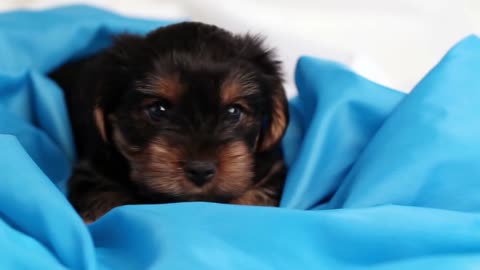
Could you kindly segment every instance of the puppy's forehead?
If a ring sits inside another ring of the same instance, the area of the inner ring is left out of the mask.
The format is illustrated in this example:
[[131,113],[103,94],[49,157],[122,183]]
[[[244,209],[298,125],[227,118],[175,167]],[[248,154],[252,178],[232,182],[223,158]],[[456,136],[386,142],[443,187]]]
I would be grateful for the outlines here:
[[155,73],[149,74],[144,82],[139,83],[138,90],[145,94],[164,98],[174,103],[179,103],[185,99],[196,103],[201,102],[212,101],[221,106],[226,106],[235,103],[241,103],[247,98],[255,95],[259,93],[259,88],[255,81],[255,74],[244,70],[234,69],[220,72],[210,72],[206,71],[200,72],[190,72],[184,73],[180,72],[160,73]]

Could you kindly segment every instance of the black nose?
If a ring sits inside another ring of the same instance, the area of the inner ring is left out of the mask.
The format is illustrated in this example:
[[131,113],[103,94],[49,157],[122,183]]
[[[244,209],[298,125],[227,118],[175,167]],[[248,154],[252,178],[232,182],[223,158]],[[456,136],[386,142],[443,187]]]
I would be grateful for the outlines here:
[[215,175],[216,171],[216,167],[214,163],[210,161],[191,161],[186,163],[184,167],[184,171],[187,177],[195,184],[200,187],[207,183]]

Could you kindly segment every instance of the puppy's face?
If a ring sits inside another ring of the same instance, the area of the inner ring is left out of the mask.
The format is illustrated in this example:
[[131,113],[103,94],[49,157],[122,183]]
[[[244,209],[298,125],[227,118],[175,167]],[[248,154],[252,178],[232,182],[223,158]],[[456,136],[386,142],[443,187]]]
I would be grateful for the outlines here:
[[95,116],[99,130],[106,142],[112,144],[129,161],[132,181],[144,192],[151,195],[162,194],[181,200],[195,200],[226,201],[242,194],[254,184],[256,163],[262,160],[256,160],[256,153],[270,150],[279,143],[287,124],[287,106],[278,65],[257,39],[247,36],[236,36],[212,26],[195,23],[185,23],[160,29],[144,38],[124,36],[105,56],[102,64],[108,66],[105,71],[108,79],[99,88],[99,98]]

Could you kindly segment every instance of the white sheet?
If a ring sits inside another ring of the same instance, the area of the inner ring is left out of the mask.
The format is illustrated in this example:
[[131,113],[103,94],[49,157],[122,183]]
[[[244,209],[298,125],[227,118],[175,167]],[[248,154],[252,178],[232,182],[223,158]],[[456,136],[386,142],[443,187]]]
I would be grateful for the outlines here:
[[474,0],[457,1],[453,0],[409,0],[395,1],[373,0],[338,0],[334,1],[320,0],[178,0],[174,1],[148,0],[86,0],[82,1],[60,0],[2,0],[0,4],[0,10],[8,10],[16,8],[42,8],[71,3],[86,3],[110,9],[124,14],[152,18],[188,18],[216,24],[238,32],[248,31],[265,35],[270,46],[276,47],[281,58],[284,62],[287,76],[287,88],[289,96],[295,95],[293,72],[296,60],[301,55],[312,55],[329,58],[345,63],[361,74],[375,81],[405,92],[409,91],[426,72],[436,63],[449,47],[469,33],[480,32],[480,1]]

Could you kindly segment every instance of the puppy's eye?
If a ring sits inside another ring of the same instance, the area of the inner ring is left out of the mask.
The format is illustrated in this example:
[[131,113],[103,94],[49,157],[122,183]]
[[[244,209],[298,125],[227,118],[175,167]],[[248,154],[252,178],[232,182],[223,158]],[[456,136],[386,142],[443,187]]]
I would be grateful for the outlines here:
[[243,109],[241,106],[237,105],[233,105],[228,107],[227,108],[227,115],[229,120],[235,122],[239,121],[241,118],[243,113]]
[[154,121],[158,121],[167,116],[168,108],[169,107],[167,103],[166,102],[158,101],[156,102],[151,104],[147,106],[145,110],[148,116]]

